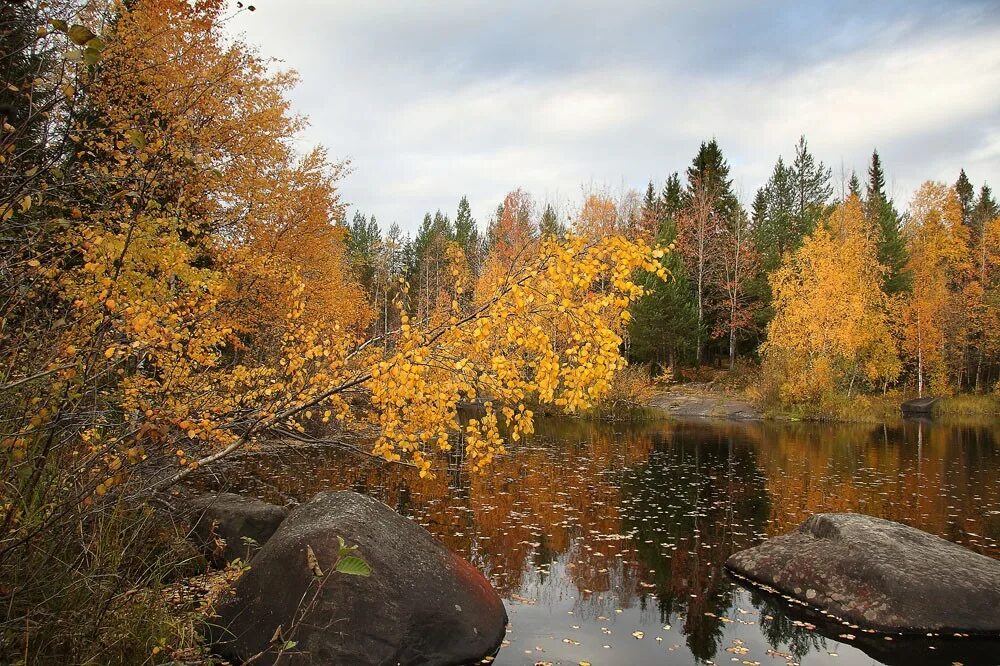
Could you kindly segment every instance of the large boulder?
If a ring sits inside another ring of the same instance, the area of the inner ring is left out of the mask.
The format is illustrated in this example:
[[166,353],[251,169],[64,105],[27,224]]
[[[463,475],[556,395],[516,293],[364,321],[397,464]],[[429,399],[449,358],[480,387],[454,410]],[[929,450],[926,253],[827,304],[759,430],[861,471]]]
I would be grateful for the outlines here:
[[198,495],[189,501],[192,525],[191,536],[212,563],[216,565],[223,565],[238,558],[246,561],[271,538],[288,513],[285,508],[266,503],[260,500],[230,493]]
[[[424,529],[375,500],[353,492],[320,493],[309,502],[294,509],[255,558],[251,568],[221,602],[208,635],[217,652],[237,662],[265,652],[255,664],[275,664],[279,646],[288,646],[280,664],[375,666],[419,664],[443,666],[469,664],[496,652],[505,635],[507,616],[503,603],[484,576],[471,564],[447,549]],[[332,570],[340,549],[339,537],[357,547],[357,554],[371,565],[372,573],[367,577],[339,574]],[[324,576],[316,578],[313,565],[317,563]],[[310,548],[316,561],[310,562]]]
[[947,632],[1000,635],[1000,562],[906,525],[860,514],[819,514],[811,516],[794,532],[765,541],[761,545],[736,553],[725,564],[734,573],[854,624],[879,631],[907,633]]

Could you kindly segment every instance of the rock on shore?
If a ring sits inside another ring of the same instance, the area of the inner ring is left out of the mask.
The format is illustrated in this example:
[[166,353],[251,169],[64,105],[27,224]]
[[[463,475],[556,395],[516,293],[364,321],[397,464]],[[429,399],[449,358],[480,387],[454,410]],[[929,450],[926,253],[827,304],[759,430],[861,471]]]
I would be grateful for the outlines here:
[[859,514],[815,514],[804,522],[797,530],[732,555],[725,564],[732,572],[860,626],[881,631],[907,633],[952,632],[1000,636],[1000,562],[919,530],[897,523]]
[[[254,664],[274,664],[281,644],[287,647],[280,664],[345,665],[424,664],[442,666],[469,664],[496,652],[506,633],[507,616],[502,601],[478,569],[435,540],[427,531],[374,499],[352,492],[323,493],[293,510],[254,559],[251,568],[221,603],[216,621],[207,633],[220,654],[237,662],[265,652]],[[332,570],[340,547],[338,537],[358,547],[357,554],[371,564],[372,575],[363,577],[338,574]],[[310,548],[323,575],[317,579],[308,557]]]

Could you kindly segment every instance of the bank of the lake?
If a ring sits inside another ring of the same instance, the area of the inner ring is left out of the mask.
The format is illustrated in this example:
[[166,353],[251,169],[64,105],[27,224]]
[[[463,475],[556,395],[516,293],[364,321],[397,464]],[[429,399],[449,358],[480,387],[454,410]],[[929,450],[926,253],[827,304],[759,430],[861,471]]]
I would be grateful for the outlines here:
[[[650,409],[666,416],[683,419],[700,418],[738,420],[816,421],[850,423],[897,423],[902,419],[901,404],[915,396],[901,394],[840,396],[825,403],[793,406],[783,405],[762,405],[753,390],[721,386],[710,383],[680,383],[658,389],[649,402]],[[986,425],[1000,422],[1000,394],[960,394],[952,396],[943,396],[935,403],[930,416],[970,420]]]

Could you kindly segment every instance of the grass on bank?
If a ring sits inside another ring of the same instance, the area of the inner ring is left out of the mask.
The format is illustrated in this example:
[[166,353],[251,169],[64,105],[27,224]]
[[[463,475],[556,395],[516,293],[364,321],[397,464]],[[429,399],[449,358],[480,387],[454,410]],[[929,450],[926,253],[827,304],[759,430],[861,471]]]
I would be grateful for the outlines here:
[[[186,577],[203,572],[207,564],[184,537],[186,530],[166,514],[141,504],[112,501],[103,510],[53,523],[48,530],[37,534],[29,545],[0,560],[0,596],[5,610],[0,618],[0,663],[15,665],[58,665],[152,664],[200,661],[205,653],[197,628],[204,616],[195,608],[179,606],[171,601],[168,589]],[[30,510],[20,517],[27,523],[41,521],[52,506],[25,507]]]

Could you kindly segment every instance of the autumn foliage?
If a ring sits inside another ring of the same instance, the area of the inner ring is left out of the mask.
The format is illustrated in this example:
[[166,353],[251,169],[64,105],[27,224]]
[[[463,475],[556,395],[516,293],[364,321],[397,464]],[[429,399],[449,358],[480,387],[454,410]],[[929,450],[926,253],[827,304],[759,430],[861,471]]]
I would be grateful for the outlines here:
[[[23,604],[10,612],[3,631],[24,632],[32,599],[58,614],[24,556],[74,558],[72,543],[85,549],[102,517],[117,507],[132,508],[201,467],[263,439],[323,440],[349,428],[374,427],[379,434],[373,453],[388,460],[405,460],[431,475],[433,454],[459,444],[475,470],[534,429],[531,405],[546,404],[571,413],[596,403],[624,362],[619,352],[628,305],[643,291],[633,281],[636,271],[657,269],[653,247],[617,236],[536,240],[526,194],[511,194],[484,273],[493,276],[477,289],[467,238],[445,239],[416,308],[406,279],[380,302],[369,298],[350,256],[337,183],[346,165],[329,160],[323,148],[300,155],[292,146],[305,121],[291,114],[285,96],[295,80],[225,34],[222,2],[151,1],[23,4],[4,39],[24,40],[5,54],[10,97],[0,144],[4,173],[0,210],[4,225],[0,396],[3,487],[0,491],[0,568]],[[481,416],[462,420],[458,406],[477,402]],[[109,603],[127,590],[108,590]],[[399,326],[389,330],[389,308]]]
[[767,331],[767,340],[762,350],[768,362],[764,373],[781,378],[780,393],[783,400],[794,402],[822,399],[825,392],[842,389],[849,395],[861,381],[876,385],[896,379],[900,368],[888,317],[888,299],[880,289],[882,268],[877,260],[874,239],[866,226],[860,199],[852,196],[831,213],[784,264],[770,276],[775,313]]

